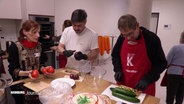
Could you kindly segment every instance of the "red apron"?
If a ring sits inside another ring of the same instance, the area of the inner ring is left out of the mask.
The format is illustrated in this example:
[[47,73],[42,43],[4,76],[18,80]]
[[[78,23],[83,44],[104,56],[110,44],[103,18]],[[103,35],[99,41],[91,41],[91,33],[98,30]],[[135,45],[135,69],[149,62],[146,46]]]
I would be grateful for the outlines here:
[[67,62],[67,60],[66,56],[59,54],[59,66],[60,68],[64,68]]
[[[125,39],[121,49],[121,53],[120,53],[122,65],[122,69],[124,82],[122,82],[126,85],[124,86],[128,86],[133,88],[138,81],[140,81],[140,79],[144,77],[145,74],[149,71],[151,67],[151,63],[148,57],[145,44],[144,38],[141,32],[140,31],[141,37],[139,40],[135,40],[133,44],[129,44],[127,39]],[[155,83],[154,83],[150,85],[144,92],[151,95],[155,96]]]

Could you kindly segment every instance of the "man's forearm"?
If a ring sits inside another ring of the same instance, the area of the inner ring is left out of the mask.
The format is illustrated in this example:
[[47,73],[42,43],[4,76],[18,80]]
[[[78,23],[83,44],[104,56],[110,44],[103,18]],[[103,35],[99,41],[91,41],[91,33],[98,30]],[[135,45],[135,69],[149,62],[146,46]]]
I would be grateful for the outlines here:
[[57,50],[59,53],[63,54],[64,48],[63,49],[64,45],[60,44],[59,43]]

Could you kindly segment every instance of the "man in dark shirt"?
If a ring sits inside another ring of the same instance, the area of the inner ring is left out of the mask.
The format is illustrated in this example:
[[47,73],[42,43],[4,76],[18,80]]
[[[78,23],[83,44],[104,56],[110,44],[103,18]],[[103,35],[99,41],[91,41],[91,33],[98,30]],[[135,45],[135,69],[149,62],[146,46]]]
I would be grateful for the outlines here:
[[155,81],[159,80],[160,75],[165,69],[167,65],[167,63],[161,44],[159,37],[157,35],[143,27],[139,27],[139,24],[134,16],[127,14],[129,15],[125,15],[121,16],[118,22],[118,27],[121,33],[113,49],[112,54],[112,61],[114,68],[115,75],[115,79],[118,83],[123,84],[130,87],[135,88],[153,96],[155,95]]

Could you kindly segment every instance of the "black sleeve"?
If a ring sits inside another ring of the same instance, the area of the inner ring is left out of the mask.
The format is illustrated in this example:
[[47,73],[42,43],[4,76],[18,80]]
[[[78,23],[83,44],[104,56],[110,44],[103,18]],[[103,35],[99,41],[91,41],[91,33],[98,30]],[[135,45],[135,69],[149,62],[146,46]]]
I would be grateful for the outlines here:
[[0,76],[1,78],[1,74],[5,72],[4,65],[3,64],[3,60],[0,54]]
[[156,81],[160,78],[160,74],[165,70],[167,66],[167,62],[163,49],[161,45],[161,42],[159,38],[156,34],[152,33],[151,32],[150,37],[145,37],[146,42],[146,46],[148,53],[149,58],[151,62],[151,70],[144,76],[142,80],[146,80],[147,82],[152,83]]
[[112,59],[112,63],[114,68],[114,72],[121,71],[122,71],[121,61],[120,54],[122,43],[124,39],[121,35],[120,35],[117,40],[114,47],[113,48],[111,55]]
[[40,68],[43,66],[45,66],[45,64],[48,59],[46,54],[42,48],[40,59]]
[[15,75],[16,71],[18,72],[18,70],[20,70],[19,58],[18,49],[15,43],[12,43],[8,49],[9,50],[9,54],[8,58],[9,66],[8,65],[9,69],[9,72],[12,77],[14,81],[19,79],[18,76]]

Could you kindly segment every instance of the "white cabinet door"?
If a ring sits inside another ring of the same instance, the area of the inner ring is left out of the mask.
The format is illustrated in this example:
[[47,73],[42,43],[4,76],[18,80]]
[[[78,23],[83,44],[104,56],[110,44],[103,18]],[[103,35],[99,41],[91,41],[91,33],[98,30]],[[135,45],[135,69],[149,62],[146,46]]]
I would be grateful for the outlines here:
[[20,0],[0,0],[0,18],[11,19],[21,19],[22,18],[21,13],[21,5]]
[[54,8],[54,1],[56,0],[27,0],[27,10],[28,14],[44,15],[48,15],[53,16],[55,15]]

